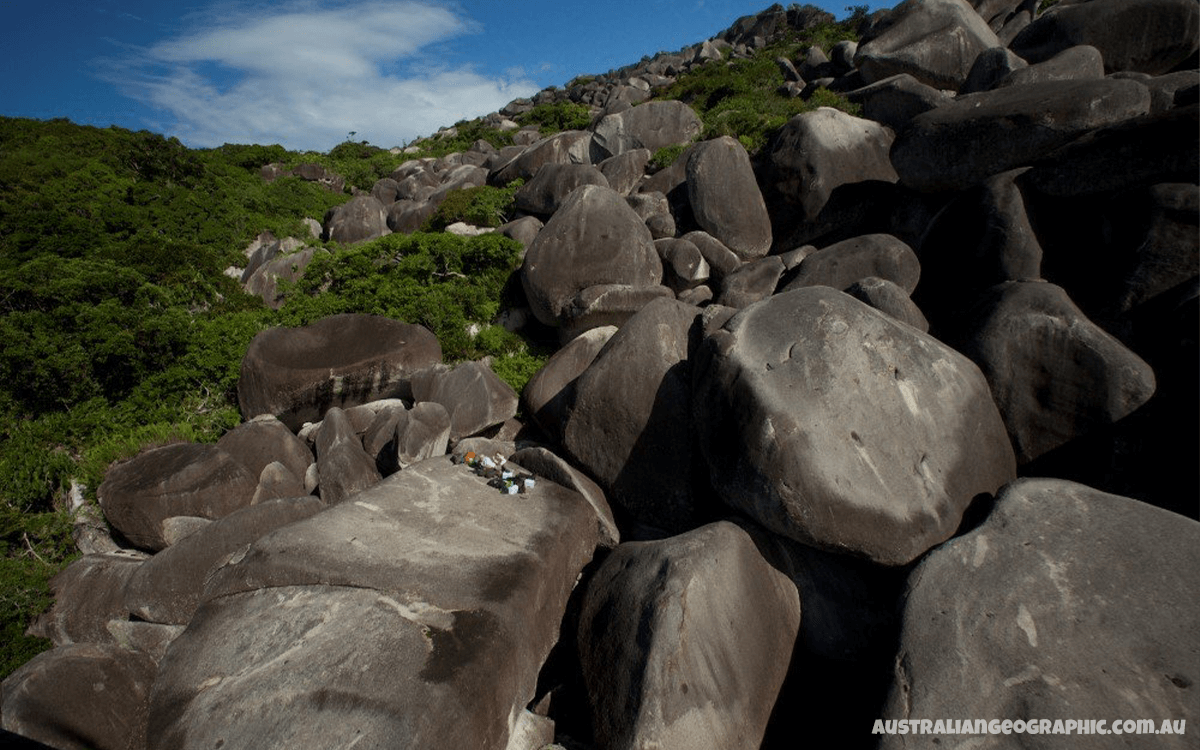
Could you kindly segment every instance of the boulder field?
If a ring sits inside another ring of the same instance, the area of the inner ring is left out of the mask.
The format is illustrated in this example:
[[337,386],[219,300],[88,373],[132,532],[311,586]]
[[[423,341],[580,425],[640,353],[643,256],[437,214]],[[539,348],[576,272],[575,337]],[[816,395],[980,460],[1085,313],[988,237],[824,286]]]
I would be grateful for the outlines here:
[[[464,153],[410,162],[324,219],[323,236],[344,242],[417,229],[451,189],[525,179],[515,203],[523,215],[499,230],[527,246],[511,287],[525,302],[511,317],[555,330],[561,346],[519,395],[482,362],[445,363],[434,335],[406,322],[353,314],[259,334],[242,361],[238,395],[244,421],[213,445],[160,445],[111,468],[96,494],[113,533],[53,580],[55,603],[30,629],[56,644],[3,681],[0,722],[7,737],[54,748],[435,748],[485,750],[670,750],[819,747],[1081,747],[1055,722],[1148,720],[1166,735],[1088,734],[1086,747],[1195,747],[1200,724],[1200,533],[1197,473],[1200,7],[1192,0],[1063,0],[1044,12],[1028,0],[911,0],[863,19],[860,41],[779,61],[789,96],[827,87],[860,106],[858,116],[825,107],[796,116],[756,155],[730,136],[699,140],[704,126],[686,104],[649,100],[684,72],[761,49],[788,32],[833,19],[818,9],[774,6],[697,45],[510,105],[484,120],[502,129],[535,104],[570,100],[593,108],[592,126],[547,137],[523,129],[504,150],[481,141]],[[242,282],[277,305],[275,278],[304,272],[296,243],[264,237],[251,250]],[[1032,722],[1039,734],[956,734],[955,722]],[[674,165],[653,165],[653,153],[679,145]],[[887,733],[928,720],[929,734]]]

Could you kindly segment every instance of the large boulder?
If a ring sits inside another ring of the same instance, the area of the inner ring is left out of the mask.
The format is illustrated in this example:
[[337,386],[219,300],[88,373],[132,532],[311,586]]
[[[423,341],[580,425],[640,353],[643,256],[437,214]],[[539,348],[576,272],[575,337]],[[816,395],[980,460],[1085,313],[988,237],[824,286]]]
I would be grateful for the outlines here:
[[575,396],[575,383],[579,377],[591,364],[599,352],[618,329],[614,326],[602,326],[587,331],[574,338],[550,357],[545,364],[528,382],[522,393],[522,399],[525,413],[555,442],[561,442],[563,425]]
[[776,188],[801,206],[804,218],[810,221],[816,220],[835,189],[842,185],[871,181],[896,182],[897,175],[888,157],[894,138],[891,131],[878,123],[855,117],[829,107],[821,107],[814,111],[796,115],[780,131],[770,155]]
[[1026,170],[1011,170],[989,178],[981,184],[963,192],[935,215],[920,242],[919,255],[921,260],[924,280],[916,296],[918,302],[932,318],[955,323],[958,315],[973,305],[983,291],[1005,281],[1041,279],[1042,247],[1031,224],[1024,195],[1015,181]]
[[420,326],[372,315],[342,314],[328,317],[303,328],[272,328],[254,337],[242,361],[238,390],[239,407],[247,419],[262,414],[273,414],[295,432],[306,421],[317,421],[330,406],[348,407],[392,396],[411,397],[410,381],[414,373],[441,361],[441,348],[433,334]]
[[753,538],[738,525],[722,521],[661,541],[623,543],[608,557],[588,583],[577,637],[597,741],[601,747],[734,750],[759,746],[787,670],[801,620],[801,604],[795,584],[762,556]]
[[[1200,707],[1195,700],[1197,634],[1200,630],[1200,609],[1196,595],[1200,562],[1200,523],[1145,504],[1062,480],[1029,478],[1006,486],[983,525],[929,553],[910,577],[891,694],[881,714],[885,722],[931,720],[954,719],[1001,719],[1035,723],[1039,732],[991,736],[992,747],[1025,748],[1035,735],[1039,748],[1078,748],[1081,734],[1050,733],[1069,720],[1097,720],[1106,732],[1089,732],[1085,744],[1096,748],[1155,747],[1180,749],[1195,746],[1185,735],[1144,737],[1113,732],[1116,719],[1151,720],[1156,731],[1167,718],[1190,729],[1200,718]],[[882,738],[881,749],[912,747],[912,737],[892,733]],[[940,738],[946,745],[962,739],[948,734]],[[939,741],[927,734],[921,743]]]
[[122,588],[125,610],[145,622],[165,624],[187,625],[196,609],[207,578],[213,570],[256,539],[275,529],[308,517],[324,509],[325,505],[316,497],[268,501],[239,510],[198,530],[150,558],[135,569]]
[[689,332],[700,309],[676,300],[658,299],[641,309],[613,336],[574,384],[574,399],[563,429],[563,446],[573,459],[603,486],[611,502],[653,527],[674,531],[693,527],[697,513],[693,488],[696,463],[691,444],[691,374],[688,359]]
[[822,285],[843,291],[856,282],[871,276],[886,279],[896,284],[910,295],[916,287],[920,276],[920,264],[914,252],[906,243],[889,234],[871,234],[845,240],[806,255],[792,274],[783,279],[781,292],[803,287]]
[[692,108],[680,101],[650,101],[618,113],[605,115],[595,125],[592,140],[593,161],[597,162],[636,149],[647,149],[652,152],[662,147],[689,143],[700,135],[703,126],[699,117]]
[[382,478],[373,456],[368,455],[348,414],[338,407],[332,407],[326,413],[315,435],[315,445],[317,457],[316,467],[319,477],[320,494],[322,501],[329,505],[341,503],[357,493],[378,483]]
[[194,516],[211,519],[220,518],[250,504],[258,483],[258,476],[252,474],[229,454],[216,446],[184,443],[150,449],[109,469],[97,492],[97,498],[110,524],[137,547],[152,551],[163,550],[168,544],[162,523],[173,516]]
[[510,160],[494,168],[488,175],[489,184],[504,186],[517,179],[529,180],[535,176],[542,166],[548,163],[557,163],[588,164],[592,163],[590,148],[592,134],[584,131],[566,131],[543,139],[522,150]]
[[407,468],[342,505],[264,536],[212,577],[199,611],[162,660],[150,703],[150,747],[175,749],[227,747],[285,748],[341,746],[353,742],[357,748],[424,747],[503,748],[521,710],[534,698],[538,673],[557,637],[569,594],[596,545],[596,514],[580,496],[546,480],[522,495],[503,495],[466,467],[441,456]]
[[987,48],[1003,46],[996,35],[965,0],[906,0],[891,11],[886,20],[874,29],[870,37],[861,41],[856,52],[854,63],[869,84],[897,74],[906,73],[934,88],[956,90],[965,80],[976,57]]
[[478,434],[515,416],[518,404],[518,396],[512,388],[499,378],[486,361],[465,362],[448,369],[432,368],[413,381],[413,399],[418,402],[431,402],[441,404],[450,416],[450,440],[455,442],[465,437]]
[[1042,62],[1076,45],[1090,45],[1100,50],[1106,72],[1133,71],[1156,75],[1170,72],[1190,59],[1194,60],[1200,45],[1200,8],[1190,0],[1088,0],[1084,2],[1064,2],[1052,8],[1020,32],[1010,44],[1013,51],[1030,62]]
[[532,310],[541,323],[557,326],[579,293],[592,286],[617,285],[639,288],[659,286],[662,278],[662,267],[649,230],[641,219],[617,192],[600,186],[586,185],[575,190],[547,223],[527,250],[521,271],[521,280]]
[[0,715],[5,730],[60,750],[143,750],[146,746],[146,724],[150,689],[155,677],[155,663],[149,655],[126,650],[113,644],[72,644],[42,653],[9,675],[0,689]]
[[54,598],[51,608],[37,617],[28,630],[29,635],[49,639],[57,647],[73,643],[109,643],[114,639],[108,629],[108,621],[115,619],[126,619],[129,612],[123,595],[128,583],[146,559],[144,555],[125,552],[86,555],[74,561],[50,580],[50,590]]
[[329,210],[323,223],[323,239],[350,244],[380,237],[389,232],[387,221],[388,209],[378,199],[371,195],[360,195],[342,205]]
[[262,415],[253,418],[235,427],[220,438],[216,444],[244,466],[254,476],[259,476],[268,465],[274,462],[280,462],[296,476],[303,477],[307,469],[315,460],[309,447],[281,422],[272,415]]
[[703,341],[694,361],[696,427],[713,485],[724,501],[778,533],[820,548],[861,556],[889,565],[906,564],[954,533],[966,508],[979,493],[991,493],[1015,476],[1015,462],[1005,429],[982,374],[970,360],[941,343],[829,287],[808,287],[775,295],[742,310]]
[[902,183],[922,191],[962,190],[1004,171],[1029,164],[1091,130],[1144,115],[1149,111],[1150,95],[1148,88],[1132,80],[1104,80],[1049,81],[966,95],[911,120],[910,126],[899,134],[891,148],[891,161]]
[[1060,287],[1044,282],[1010,282],[995,287],[980,300],[971,320],[967,322],[958,349],[976,361],[986,377],[1009,432],[1018,462],[1025,463],[1069,441],[1125,417],[1146,402],[1155,392],[1155,376],[1149,365],[1085,316]]
[[307,267],[318,253],[327,252],[320,248],[308,247],[289,254],[276,256],[255,269],[244,282],[245,292],[260,297],[269,308],[278,309],[282,306],[284,298],[279,289],[279,279],[293,283],[302,277]]
[[698,225],[743,259],[761,257],[767,253],[772,243],[771,222],[746,149],[731,135],[700,143],[692,150],[687,163],[687,189],[692,212]]
[[547,163],[540,167],[534,178],[518,189],[514,195],[514,206],[517,210],[542,216],[548,216],[554,213],[573,190],[585,184],[598,185],[609,188],[609,182],[601,171],[593,166],[585,164],[571,164]]

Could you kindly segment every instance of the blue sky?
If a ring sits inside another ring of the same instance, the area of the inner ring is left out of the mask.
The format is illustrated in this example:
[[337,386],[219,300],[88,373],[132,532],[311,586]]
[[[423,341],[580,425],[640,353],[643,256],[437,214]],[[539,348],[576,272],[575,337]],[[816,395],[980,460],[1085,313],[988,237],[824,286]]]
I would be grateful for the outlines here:
[[[511,100],[581,75],[607,72],[661,50],[675,50],[713,36],[740,17],[768,8],[768,0],[611,0],[583,3],[544,0],[431,2],[424,0],[281,0],[250,2],[227,0],[165,3],[160,0],[3,0],[0,17],[7,32],[3,52],[7,74],[0,83],[0,115],[44,119],[64,117],[81,124],[146,129],[177,137],[191,147],[209,147],[227,143],[280,143],[288,148],[327,151],[354,131],[355,138],[385,147],[402,145],[454,122],[495,111]],[[849,1],[814,3],[842,18]],[[871,9],[892,5],[872,1]]]

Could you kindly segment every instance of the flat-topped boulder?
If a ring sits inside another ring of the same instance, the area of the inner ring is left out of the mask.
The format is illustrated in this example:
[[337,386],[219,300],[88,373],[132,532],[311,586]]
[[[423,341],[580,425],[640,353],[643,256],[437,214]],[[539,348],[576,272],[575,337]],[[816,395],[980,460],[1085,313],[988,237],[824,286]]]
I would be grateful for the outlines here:
[[305,421],[318,421],[327,409],[333,406],[345,408],[389,397],[411,397],[410,381],[414,373],[441,361],[441,348],[435,336],[423,327],[375,315],[341,314],[328,317],[302,328],[272,328],[254,337],[242,362],[238,390],[239,405],[243,415],[250,418],[263,414],[273,414],[295,432]]
[[557,638],[568,595],[598,542],[596,514],[582,496],[544,480],[523,494],[504,495],[467,467],[442,456],[411,466],[339,506],[264,536],[212,576],[199,611],[162,660],[151,700],[149,734],[153,748],[342,746],[353,742],[359,748],[418,747],[503,748],[520,712],[533,699],[539,670]]

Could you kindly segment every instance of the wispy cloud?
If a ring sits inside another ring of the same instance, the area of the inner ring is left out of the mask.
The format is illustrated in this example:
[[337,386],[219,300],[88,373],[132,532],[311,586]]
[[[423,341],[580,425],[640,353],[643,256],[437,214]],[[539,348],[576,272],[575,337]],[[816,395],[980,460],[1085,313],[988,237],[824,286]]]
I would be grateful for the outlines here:
[[289,148],[327,150],[351,132],[380,146],[398,145],[459,120],[497,110],[515,97],[531,95],[538,87],[520,75],[487,75],[465,65],[453,66],[439,61],[438,46],[456,37],[482,31],[476,23],[446,8],[421,1],[381,2],[377,0],[348,5],[322,0],[304,0],[265,8],[224,13],[219,21],[208,13],[203,27],[156,43],[124,58],[101,61],[98,73],[126,94],[164,112],[163,129],[194,146],[214,146],[223,143],[281,143]]

